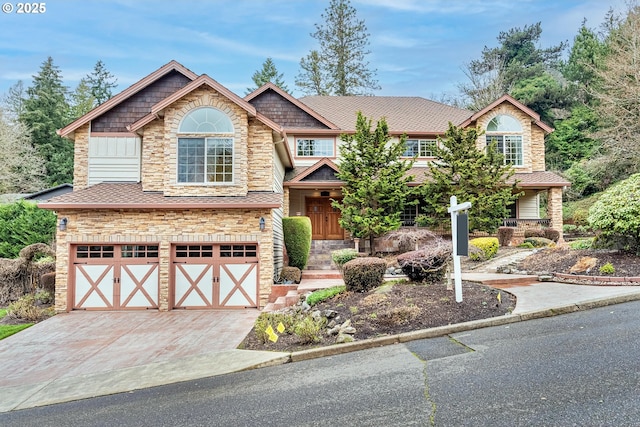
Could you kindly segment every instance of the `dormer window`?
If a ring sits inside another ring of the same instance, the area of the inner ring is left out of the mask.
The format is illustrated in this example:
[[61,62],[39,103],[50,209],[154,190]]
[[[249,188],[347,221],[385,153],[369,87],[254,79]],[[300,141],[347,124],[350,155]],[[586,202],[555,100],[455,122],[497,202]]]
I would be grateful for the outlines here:
[[503,155],[505,164],[509,164],[515,166],[523,166],[523,155],[522,126],[520,122],[512,116],[506,115],[498,115],[488,123],[486,131],[486,142],[487,146],[495,141],[497,151]]
[[220,110],[210,107],[204,107],[192,111],[183,118],[178,129],[178,150],[177,183],[218,184],[233,183],[233,173],[234,129],[230,118]]

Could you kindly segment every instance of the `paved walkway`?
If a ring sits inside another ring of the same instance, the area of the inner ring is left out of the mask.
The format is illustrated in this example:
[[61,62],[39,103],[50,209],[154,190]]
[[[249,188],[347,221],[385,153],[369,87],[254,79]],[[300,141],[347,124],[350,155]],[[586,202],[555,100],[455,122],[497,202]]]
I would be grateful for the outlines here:
[[[0,389],[0,412],[33,407],[110,394],[217,375],[365,348],[369,345],[366,341],[291,354],[283,353],[236,350],[237,346],[251,329],[258,314],[258,310],[226,310],[222,311],[174,311],[161,313],[153,311],[125,312],[75,312],[57,315],[0,342],[0,366],[4,367]],[[626,301],[640,299],[640,286],[585,286],[536,281],[536,277],[495,274],[495,265],[486,264],[481,270],[463,274],[463,279],[488,283],[516,295],[517,303],[513,314],[497,318],[389,337],[371,341],[371,346],[443,335],[454,332],[567,312]],[[314,279],[301,283],[301,289],[323,288],[342,284],[338,279]]]

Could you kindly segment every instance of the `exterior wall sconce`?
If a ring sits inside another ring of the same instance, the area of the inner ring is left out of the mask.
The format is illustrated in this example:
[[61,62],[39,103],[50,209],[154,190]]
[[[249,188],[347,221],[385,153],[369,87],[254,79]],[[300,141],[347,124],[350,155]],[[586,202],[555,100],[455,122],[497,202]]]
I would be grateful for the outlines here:
[[67,227],[68,219],[65,217],[64,217],[60,219],[58,228],[59,228],[60,231],[66,231]]
[[260,231],[264,231],[266,225],[266,221],[264,217],[261,217],[259,221],[259,227]]

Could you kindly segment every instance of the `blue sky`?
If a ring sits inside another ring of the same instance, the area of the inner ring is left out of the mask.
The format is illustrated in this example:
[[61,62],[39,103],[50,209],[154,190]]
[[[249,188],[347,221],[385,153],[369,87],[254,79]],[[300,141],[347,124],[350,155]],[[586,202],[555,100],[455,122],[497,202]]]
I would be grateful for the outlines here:
[[[318,45],[310,35],[330,0],[115,0],[111,1],[75,0],[51,0],[44,2],[47,10],[42,14],[16,14],[17,2],[9,2],[15,8],[13,13],[0,13],[0,95],[20,79],[28,87],[45,59],[51,55],[62,73],[66,85],[73,89],[81,78],[91,71],[97,60],[101,59],[118,80],[117,93],[174,58],[199,75],[205,73],[243,97],[247,87],[253,86],[252,75],[268,57],[272,58],[294,96],[301,96],[294,84],[301,58]],[[624,0],[415,0],[350,0],[360,19],[364,19],[370,34],[370,67],[377,69],[377,78],[382,88],[376,95],[421,96],[434,99],[457,94],[457,84],[466,80],[462,70],[464,64],[479,57],[484,46],[494,47],[500,31],[542,22],[541,48],[555,45],[562,41],[572,41],[585,17],[589,27],[598,28],[610,6],[619,13],[625,10]]]

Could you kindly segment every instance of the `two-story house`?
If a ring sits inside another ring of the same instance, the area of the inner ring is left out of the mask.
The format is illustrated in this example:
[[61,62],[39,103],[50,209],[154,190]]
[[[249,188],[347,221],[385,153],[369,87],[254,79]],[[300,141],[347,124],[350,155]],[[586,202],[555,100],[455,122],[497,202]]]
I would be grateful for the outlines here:
[[[506,157],[518,170],[516,176],[525,192],[513,209],[513,218],[538,219],[538,194],[547,193],[550,226],[562,231],[561,193],[568,182],[544,169],[544,135],[552,130],[534,112],[506,95],[477,114],[416,97],[308,97],[296,99],[270,83],[242,99],[207,75],[199,76],[173,60],[59,131],[60,135],[74,141],[74,191],[39,205],[57,212],[59,226],[57,231],[56,310],[95,309],[99,310],[264,307],[283,262],[282,216],[301,214],[312,218],[313,239],[346,239],[338,223],[339,214],[330,205],[330,199],[340,198],[340,183],[336,178],[340,135],[354,131],[357,111],[375,120],[386,117],[392,135],[408,134],[407,156],[419,155],[412,174],[423,180],[427,162],[432,160],[429,149],[450,121],[459,126],[478,126],[498,142]],[[404,220],[411,222],[417,211],[407,211]]]

